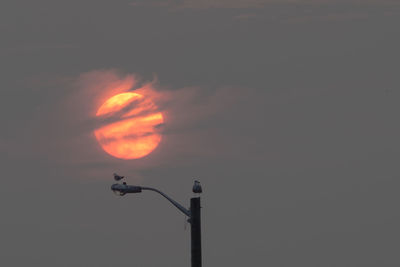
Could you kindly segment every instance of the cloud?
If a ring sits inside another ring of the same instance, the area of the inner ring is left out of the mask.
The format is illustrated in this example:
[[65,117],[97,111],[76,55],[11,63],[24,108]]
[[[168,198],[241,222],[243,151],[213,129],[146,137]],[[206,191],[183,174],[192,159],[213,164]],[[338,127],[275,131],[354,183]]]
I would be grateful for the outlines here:
[[78,46],[70,43],[29,43],[27,44],[22,44],[16,45],[10,48],[9,48],[11,52],[32,52],[44,50],[56,50],[61,49],[59,50],[75,49],[79,48]]
[[367,19],[369,16],[369,14],[365,12],[366,13],[356,12],[350,12],[346,13],[334,13],[322,15],[309,15],[287,18],[289,19],[284,20],[284,22],[289,23],[302,23],[319,21],[322,22],[336,22],[351,21]]
[[235,16],[235,19],[240,20],[248,20],[255,19],[257,18],[257,14],[251,13],[244,13],[246,14],[242,14]]
[[220,8],[227,9],[225,8],[234,9],[255,9],[264,8],[269,5],[284,4],[309,5],[322,5],[345,4],[370,5],[399,5],[398,0],[179,0],[174,0],[160,1],[135,1],[129,4],[132,6],[147,6],[163,8],[165,7],[175,9],[211,9]]
[[264,6],[265,4],[263,0],[246,0],[248,1],[240,0],[234,0],[230,1],[220,0],[212,1],[208,0],[198,1],[187,0],[181,1],[174,1],[168,0],[170,1],[136,1],[129,4],[132,6],[142,6],[161,7],[165,7],[177,9],[199,9],[222,8],[259,8]]
[[[158,166],[176,166],[190,164],[194,162],[220,158],[241,157],[243,152],[249,149],[246,141],[240,141],[248,137],[242,135],[241,127],[247,128],[246,118],[259,116],[253,114],[252,106],[262,105],[253,95],[254,91],[248,89],[234,88],[218,88],[214,89],[195,87],[172,89],[162,85],[158,82],[156,78],[152,81],[142,81],[137,75],[122,73],[117,70],[94,70],[72,78],[60,78],[58,84],[53,80],[49,84],[65,93],[53,103],[36,111],[29,127],[29,137],[23,139],[29,140],[29,144],[25,143],[14,144],[13,149],[16,153],[22,153],[17,157],[34,158],[49,161],[55,166],[75,166],[90,177],[96,176],[101,177],[118,169],[123,173],[133,173],[137,172],[140,177],[140,171]],[[114,158],[104,152],[95,139],[94,132],[103,122],[98,121],[95,115],[97,110],[104,101],[115,94],[129,91],[134,91],[152,99],[163,114],[165,121],[163,127],[162,140],[158,148],[149,155],[140,159],[127,161]]]
[[198,1],[194,0],[168,1],[161,1],[157,0],[151,1],[145,1],[138,0],[129,4],[134,7],[145,7],[162,9],[167,11],[178,12],[187,10],[205,12],[212,10],[221,10],[230,9],[231,19],[244,23],[252,21],[256,21],[260,23],[267,21],[272,22],[291,23],[322,22],[345,22],[355,20],[363,20],[377,16],[394,16],[399,14],[400,1],[394,0],[384,0],[380,1],[376,0],[213,0],[208,0]]

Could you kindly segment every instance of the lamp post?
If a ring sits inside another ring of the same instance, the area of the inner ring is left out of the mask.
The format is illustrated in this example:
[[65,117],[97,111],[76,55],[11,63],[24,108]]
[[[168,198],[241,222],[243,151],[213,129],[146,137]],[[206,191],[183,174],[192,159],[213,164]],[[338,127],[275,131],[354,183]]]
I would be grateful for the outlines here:
[[[117,183],[111,186],[111,190],[121,196],[123,196],[128,193],[140,193],[145,190],[153,191],[160,194],[170,202],[184,214],[189,217],[188,221],[191,226],[191,267],[202,267],[201,246],[201,228],[200,197],[195,197],[191,198],[190,203],[190,208],[189,210],[162,192],[157,189],[149,187],[137,186],[131,185],[127,185],[125,182],[121,184]],[[193,188],[193,192],[197,193],[201,193],[202,189],[199,182],[195,181]]]

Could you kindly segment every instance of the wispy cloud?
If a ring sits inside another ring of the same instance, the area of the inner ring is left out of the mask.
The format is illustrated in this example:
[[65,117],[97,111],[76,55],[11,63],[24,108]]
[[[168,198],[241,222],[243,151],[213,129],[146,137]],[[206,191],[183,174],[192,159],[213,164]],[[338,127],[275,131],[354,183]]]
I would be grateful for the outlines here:
[[242,14],[235,16],[235,19],[240,20],[252,20],[257,18],[258,17],[257,14],[253,13],[246,13]]
[[400,1],[396,0],[204,0],[200,1],[192,0],[169,0],[165,1],[153,0],[148,1],[136,0],[129,4],[133,7],[144,7],[161,9],[173,12],[182,12],[186,10],[193,10],[202,12],[206,12],[210,10],[224,10],[229,9],[232,13],[231,18],[237,21],[243,22],[254,21],[271,21],[283,23],[299,23],[314,22],[318,21],[323,22],[343,22],[355,20],[363,20],[377,15],[383,17],[398,15],[400,12]]
[[400,5],[399,1],[395,0],[169,0],[161,1],[157,0],[153,1],[144,1],[138,0],[130,3],[131,6],[139,6],[164,7],[175,9],[213,9],[217,8],[242,9],[253,9],[264,8],[271,4],[275,5],[280,4],[313,5],[328,5],[343,4],[370,5]]
[[58,50],[75,49],[79,48],[78,46],[70,43],[28,43],[26,44],[20,44],[16,45],[11,48],[10,47],[11,52],[31,52],[43,50]]
[[263,0],[246,0],[248,1],[240,0],[233,0],[229,1],[223,0],[216,0],[214,1],[210,0],[194,1],[190,0],[176,1],[172,0],[162,1],[155,0],[157,1],[134,1],[129,5],[136,6],[141,6],[162,7],[166,7],[176,9],[199,9],[222,8],[259,8],[264,6],[265,4]]
[[[252,90],[235,88],[220,88],[213,90],[196,87],[191,87],[176,89],[167,89],[156,80],[144,82],[134,74],[127,74],[114,70],[97,70],[85,73],[73,78],[60,78],[58,84],[52,80],[50,84],[65,93],[56,102],[37,110],[29,127],[29,143],[19,142],[8,146],[13,148],[14,153],[21,153],[28,157],[41,158],[59,166],[77,165],[92,173],[93,166],[99,166],[99,172],[112,172],[111,167],[132,172],[157,166],[186,164],[192,160],[200,160],[224,157],[240,157],[244,148],[240,147],[247,143],[237,140],[242,136],[235,133],[236,129],[244,126],[240,126],[240,120],[250,117],[254,120],[251,107],[260,103],[252,95]],[[132,161],[119,160],[111,157],[103,151],[94,136],[94,130],[100,126],[95,115],[97,110],[104,101],[115,94],[128,91],[134,91],[151,98],[163,114],[165,121],[162,140],[158,148],[147,157]]]
[[333,13],[322,15],[313,14],[294,17],[291,17],[285,20],[284,21],[284,22],[289,23],[302,23],[319,21],[322,22],[338,22],[353,21],[367,19],[369,16],[369,14],[365,12],[364,13],[358,12],[346,12],[344,13]]

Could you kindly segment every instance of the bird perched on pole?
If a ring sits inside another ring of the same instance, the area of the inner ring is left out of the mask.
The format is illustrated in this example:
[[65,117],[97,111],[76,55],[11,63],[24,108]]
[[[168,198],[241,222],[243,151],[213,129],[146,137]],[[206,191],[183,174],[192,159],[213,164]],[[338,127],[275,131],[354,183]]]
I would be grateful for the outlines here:
[[202,193],[202,188],[199,181],[195,180],[194,183],[192,190],[194,193]]

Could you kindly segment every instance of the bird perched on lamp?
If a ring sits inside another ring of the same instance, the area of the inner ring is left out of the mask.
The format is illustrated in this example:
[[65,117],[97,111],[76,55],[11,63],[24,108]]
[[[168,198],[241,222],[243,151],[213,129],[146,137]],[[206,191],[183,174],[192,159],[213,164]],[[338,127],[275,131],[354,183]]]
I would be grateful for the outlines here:
[[202,188],[199,181],[195,180],[194,183],[192,190],[194,193],[202,193]]
[[114,176],[114,180],[118,181],[122,180],[125,176],[121,176],[115,173],[113,174]]

